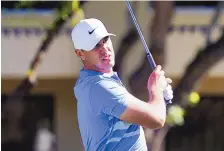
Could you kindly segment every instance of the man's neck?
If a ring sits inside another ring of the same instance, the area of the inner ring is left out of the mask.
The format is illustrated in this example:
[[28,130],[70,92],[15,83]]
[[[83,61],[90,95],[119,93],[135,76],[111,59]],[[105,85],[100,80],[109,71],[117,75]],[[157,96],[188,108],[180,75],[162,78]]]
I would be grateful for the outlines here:
[[113,69],[111,68],[107,70],[102,70],[98,68],[94,67],[89,67],[85,65],[84,64],[84,69],[89,70],[91,70],[104,73],[111,75],[113,74]]

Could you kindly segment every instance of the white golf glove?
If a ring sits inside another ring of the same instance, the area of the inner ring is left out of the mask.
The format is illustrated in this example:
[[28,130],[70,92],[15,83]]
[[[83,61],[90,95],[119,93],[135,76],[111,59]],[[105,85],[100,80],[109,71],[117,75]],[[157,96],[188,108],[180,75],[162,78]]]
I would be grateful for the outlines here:
[[173,98],[173,92],[172,87],[169,83],[166,88],[163,92],[164,98],[167,100],[172,100]]

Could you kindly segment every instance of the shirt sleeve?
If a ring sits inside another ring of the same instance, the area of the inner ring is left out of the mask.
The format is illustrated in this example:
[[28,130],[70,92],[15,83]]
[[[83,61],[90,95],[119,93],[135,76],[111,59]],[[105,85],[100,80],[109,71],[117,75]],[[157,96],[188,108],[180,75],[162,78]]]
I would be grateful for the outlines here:
[[120,85],[116,82],[112,80],[101,80],[94,84],[90,90],[89,99],[91,105],[94,112],[95,112],[98,114],[103,113],[120,118],[121,115],[125,110],[127,106],[127,100],[126,98],[129,93],[128,92],[124,87]]

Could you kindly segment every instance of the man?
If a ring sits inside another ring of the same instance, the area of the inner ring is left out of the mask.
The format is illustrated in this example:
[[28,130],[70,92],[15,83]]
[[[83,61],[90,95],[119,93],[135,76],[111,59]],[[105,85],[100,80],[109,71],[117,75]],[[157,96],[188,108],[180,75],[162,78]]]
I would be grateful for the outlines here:
[[164,95],[166,99],[172,99],[172,88],[167,82],[171,83],[171,79],[166,80],[163,69],[161,71],[161,66],[157,66],[149,78],[147,86],[149,93],[149,100],[147,103],[140,100],[131,95],[125,88],[121,81],[113,69],[115,62],[114,52],[110,36],[114,36],[114,34],[108,33],[103,23],[97,19],[91,18],[82,20],[76,25],[72,31],[71,35],[75,50],[76,55],[80,58],[83,63],[83,67],[80,72],[80,75],[74,88],[74,93],[77,100],[77,109],[78,121],[82,139],[85,149],[89,151],[112,151],[145,151],[147,150],[144,132],[142,127],[146,127],[152,129],[158,129],[163,126],[166,118],[166,105],[164,101]]

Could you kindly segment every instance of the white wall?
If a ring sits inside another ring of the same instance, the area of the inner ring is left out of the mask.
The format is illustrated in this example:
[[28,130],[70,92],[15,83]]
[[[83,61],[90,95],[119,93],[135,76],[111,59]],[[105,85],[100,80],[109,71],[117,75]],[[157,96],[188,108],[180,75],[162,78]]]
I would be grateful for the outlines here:
[[[2,35],[2,45],[1,49],[2,69],[2,77],[19,76],[24,76],[30,62],[41,42],[44,35],[38,36],[33,35],[28,37],[24,35],[17,37],[12,34],[8,36]],[[49,76],[68,76],[68,77],[77,75],[81,66],[79,59],[75,56],[70,38],[69,34],[60,34],[52,43],[49,48],[49,52],[43,62],[40,68],[40,76],[44,77]],[[167,65],[165,69],[168,75],[179,76],[183,73],[184,68],[194,55],[197,49],[204,46],[205,38],[202,33],[198,31],[192,34],[186,32],[183,34],[178,31],[176,31],[169,34],[167,41]],[[126,21],[124,18],[124,11],[126,7],[125,2],[96,2],[90,1],[85,7],[86,18],[92,17],[99,18],[105,23],[109,30],[117,35],[116,37],[112,38],[115,50],[116,49],[122,36],[125,32],[127,28]],[[42,27],[47,25],[52,21],[53,16],[49,14],[17,15],[11,15],[2,13],[2,25],[7,26],[17,25],[24,26],[33,26]],[[180,25],[205,25],[209,23],[213,11],[205,10],[198,11],[190,10],[180,11],[178,10],[172,21],[175,26]],[[141,58],[144,54],[142,43],[139,41],[128,56],[125,61],[124,69],[127,77],[132,71],[140,62]],[[148,34],[147,24],[154,13],[151,10],[149,19],[147,13],[149,12],[146,8],[146,2],[140,2],[140,8],[137,15],[141,28],[142,27],[146,40],[148,39],[147,32]],[[210,76],[224,76],[224,61],[220,61],[210,72]],[[220,30],[216,29],[213,34],[214,39],[218,38],[220,34]],[[218,22],[222,25],[224,25],[224,12]],[[133,58],[135,58],[136,62],[132,62]],[[70,26],[70,22],[66,25]]]

